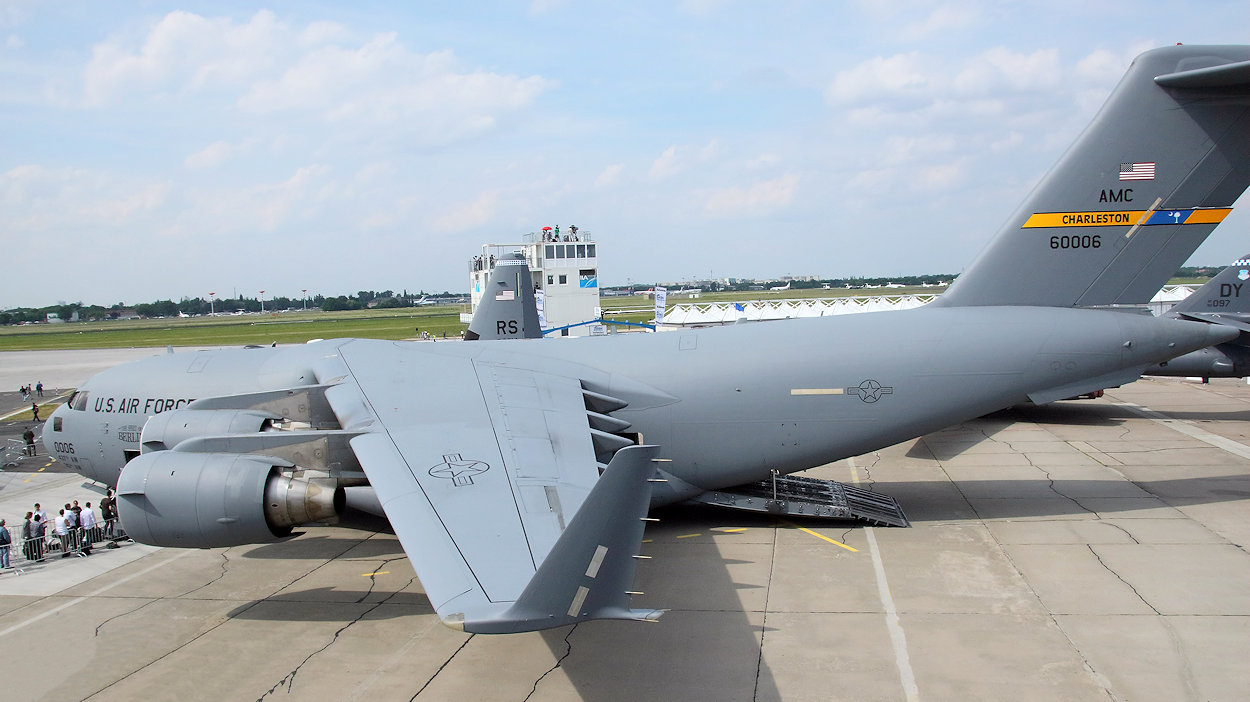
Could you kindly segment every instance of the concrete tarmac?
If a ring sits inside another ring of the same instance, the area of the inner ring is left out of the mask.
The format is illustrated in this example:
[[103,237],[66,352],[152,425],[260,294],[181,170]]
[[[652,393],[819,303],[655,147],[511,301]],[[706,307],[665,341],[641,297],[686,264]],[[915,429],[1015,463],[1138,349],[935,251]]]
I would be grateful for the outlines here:
[[[809,474],[868,486],[899,498],[914,524],[905,529],[777,520],[707,508],[666,508],[648,529],[635,606],[671,609],[658,623],[593,622],[540,633],[503,636],[466,635],[441,626],[394,535],[328,526],[276,545],[185,551],[129,545],[82,559],[55,560],[33,574],[0,576],[0,681],[6,699],[591,700],[1245,700],[1250,681],[1250,387],[1240,381],[1189,382],[1150,378],[1109,392],[1105,398],[1004,411],[871,454],[817,468]],[[73,474],[0,473],[0,514],[12,522],[32,504],[99,497]]]

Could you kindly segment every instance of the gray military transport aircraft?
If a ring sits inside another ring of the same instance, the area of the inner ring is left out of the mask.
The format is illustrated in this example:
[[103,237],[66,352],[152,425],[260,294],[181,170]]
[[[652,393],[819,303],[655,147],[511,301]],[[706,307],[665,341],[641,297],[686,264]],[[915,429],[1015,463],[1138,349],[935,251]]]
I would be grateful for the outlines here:
[[1162,361],[1237,338],[1238,329],[1198,317],[1159,318],[1098,307],[1147,301],[1214,229],[1250,182],[1250,46],[1173,46],[1139,55],[1095,119],[964,274],[934,303],[917,309],[665,333],[469,344],[338,339],[292,347],[220,350],[158,356],[98,373],[52,416],[44,436],[49,452],[95,480],[118,487],[121,520],[135,540],[160,546],[221,547],[279,540],[297,526],[330,520],[348,505],[382,513],[395,530],[436,612],[448,626],[481,633],[520,632],[603,618],[654,620],[662,611],[631,609],[631,590],[648,507],[683,502],[872,451],[1015,404],[1044,403],[1131,381]]

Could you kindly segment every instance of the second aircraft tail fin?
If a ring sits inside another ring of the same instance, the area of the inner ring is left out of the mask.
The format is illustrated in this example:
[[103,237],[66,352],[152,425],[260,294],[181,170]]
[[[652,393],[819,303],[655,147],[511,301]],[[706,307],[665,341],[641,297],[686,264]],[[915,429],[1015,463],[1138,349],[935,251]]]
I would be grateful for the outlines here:
[[1250,46],[1169,46],[1139,55],[1091,124],[1039,184],[984,251],[935,303],[940,306],[1029,305],[1066,307],[1141,303],[1149,300],[1217,226],[1250,183]]
[[1246,255],[1227,267],[1183,300],[1172,307],[1164,316],[1179,317],[1229,325],[1250,332],[1250,255]]
[[514,253],[499,257],[465,334],[465,340],[477,340],[538,338],[542,336],[535,299],[535,293],[528,264],[523,253]]

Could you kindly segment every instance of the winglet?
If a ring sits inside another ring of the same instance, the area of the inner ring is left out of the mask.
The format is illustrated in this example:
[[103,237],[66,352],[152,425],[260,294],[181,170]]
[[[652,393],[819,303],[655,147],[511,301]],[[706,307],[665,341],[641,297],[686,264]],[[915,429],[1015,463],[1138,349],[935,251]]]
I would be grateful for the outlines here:
[[468,612],[444,617],[444,624],[473,633],[508,633],[546,629],[593,619],[620,619],[655,621],[664,611],[630,609],[629,601],[645,524],[643,520],[649,507],[654,464],[659,448],[655,446],[629,446],[618,451],[572,520],[517,600],[504,610],[497,612]]

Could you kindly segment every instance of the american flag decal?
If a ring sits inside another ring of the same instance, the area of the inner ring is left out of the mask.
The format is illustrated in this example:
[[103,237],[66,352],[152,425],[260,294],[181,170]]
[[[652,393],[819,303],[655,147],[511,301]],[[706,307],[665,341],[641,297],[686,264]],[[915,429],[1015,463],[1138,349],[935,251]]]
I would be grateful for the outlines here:
[[1119,178],[1120,181],[1140,180],[1152,180],[1155,178],[1156,162],[1143,162],[1139,163],[1120,163]]

